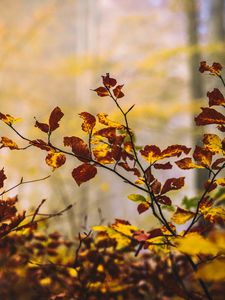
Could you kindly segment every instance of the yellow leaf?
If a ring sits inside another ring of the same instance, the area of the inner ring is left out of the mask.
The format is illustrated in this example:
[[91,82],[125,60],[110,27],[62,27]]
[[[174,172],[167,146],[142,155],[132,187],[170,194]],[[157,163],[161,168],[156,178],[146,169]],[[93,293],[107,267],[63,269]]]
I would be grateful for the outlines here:
[[215,243],[203,237],[199,234],[195,232],[196,233],[190,233],[188,234],[184,237],[178,237],[175,241],[178,250],[179,250],[190,255],[196,255],[200,254],[211,255],[216,255],[219,251],[220,250]]
[[224,223],[225,221],[225,212],[224,208],[220,207],[212,207],[214,208],[209,208],[211,209],[205,211],[205,213],[203,210],[204,218],[207,220],[212,223]]
[[0,142],[2,145],[0,148],[7,147],[12,150],[14,149],[18,149],[19,148],[17,144],[10,139],[6,137],[1,137],[1,141]]
[[110,164],[114,162],[114,160],[111,155],[111,149],[109,145],[105,144],[99,144],[93,148],[93,153],[97,161],[103,164]]
[[0,119],[4,122],[9,125],[11,125],[17,122],[23,120],[20,118],[15,118],[12,116],[8,114],[4,115],[5,114],[0,113]]
[[97,116],[100,123],[105,125],[108,126],[113,127],[118,129],[122,129],[125,127],[122,124],[112,121],[106,117],[109,115],[105,113],[99,113]]
[[189,220],[194,217],[194,213],[190,211],[187,211],[178,207],[176,211],[171,218],[171,221],[177,224],[183,224],[187,222]]
[[222,142],[220,138],[215,134],[205,134],[203,140],[203,142],[205,146],[205,148],[209,150],[214,153],[222,153]]
[[206,264],[205,264],[199,268],[196,274],[197,278],[200,278],[209,281],[224,281],[225,279],[225,259],[216,259],[212,261]]
[[49,151],[47,156],[46,157],[45,162],[46,160],[46,164],[53,168],[53,170],[60,167],[61,166],[65,163],[66,159],[65,155],[64,154],[60,152],[56,152],[53,150],[54,151]]

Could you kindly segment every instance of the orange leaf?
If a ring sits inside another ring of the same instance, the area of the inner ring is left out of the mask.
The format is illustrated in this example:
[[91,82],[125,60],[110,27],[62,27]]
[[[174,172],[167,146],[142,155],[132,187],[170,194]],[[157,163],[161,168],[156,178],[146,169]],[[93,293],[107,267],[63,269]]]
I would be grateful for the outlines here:
[[83,183],[93,178],[94,178],[97,173],[97,168],[93,165],[89,165],[91,164],[84,163],[76,168],[72,171],[72,175],[74,179],[78,185],[79,186]]

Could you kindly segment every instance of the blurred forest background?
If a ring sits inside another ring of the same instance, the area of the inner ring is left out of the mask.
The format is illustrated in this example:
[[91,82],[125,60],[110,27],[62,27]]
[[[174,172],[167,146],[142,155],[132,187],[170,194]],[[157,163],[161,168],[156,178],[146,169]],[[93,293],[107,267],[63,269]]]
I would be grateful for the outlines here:
[[[197,72],[200,60],[225,64],[224,38],[225,0],[58,0],[0,0],[0,80],[1,112],[11,114],[16,117],[22,117],[23,121],[17,124],[17,129],[32,138],[42,137],[40,131],[34,127],[34,115],[40,121],[46,121],[53,108],[58,105],[65,114],[59,130],[55,133],[55,144],[62,146],[61,136],[70,135],[81,135],[81,120],[77,114],[83,111],[87,111],[93,114],[100,112],[109,113],[111,119],[120,119],[121,117],[112,102],[106,98],[101,99],[89,90],[100,86],[101,76],[107,72],[124,85],[125,98],[121,99],[124,108],[136,104],[130,115],[130,127],[135,128],[138,145],[155,144],[164,147],[174,143],[192,145],[199,142],[199,133],[193,126],[193,115],[199,111],[202,101],[206,101],[205,93],[207,89],[220,85],[217,80]],[[71,203],[76,203],[73,209],[61,217],[60,222],[57,218],[50,223],[57,229],[64,228],[66,233],[73,235],[87,226],[97,225],[104,218],[106,223],[117,217],[128,219],[139,226],[149,225],[151,218],[148,213],[138,216],[135,203],[126,200],[128,193],[136,192],[119,179],[103,171],[92,181],[78,188],[71,175],[71,171],[79,163],[68,159],[67,164],[54,172],[47,181],[22,186],[11,192],[19,194],[20,206],[25,209],[37,206],[43,198],[48,199],[45,211],[52,212],[61,209]],[[45,163],[45,153],[34,148],[23,151],[1,150],[1,169],[4,165],[8,180],[8,187],[15,185],[23,175],[25,180],[40,178],[52,173],[50,169]],[[203,175],[197,176],[190,172],[183,194],[193,195],[200,186]],[[1,136],[7,136],[15,140],[19,145],[23,145],[4,124],[0,124]],[[183,171],[174,169],[175,177]],[[165,179],[167,175],[164,171],[161,180]],[[180,195],[177,201],[181,201]]]

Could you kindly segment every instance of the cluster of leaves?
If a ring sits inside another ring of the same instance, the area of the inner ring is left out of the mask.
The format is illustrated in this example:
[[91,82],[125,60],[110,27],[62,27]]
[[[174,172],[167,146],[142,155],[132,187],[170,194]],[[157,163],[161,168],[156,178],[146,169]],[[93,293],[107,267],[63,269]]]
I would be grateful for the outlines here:
[[[7,199],[1,201],[1,232],[2,242],[19,238],[28,256],[18,258],[18,265],[25,264],[25,277],[33,275],[38,293],[47,299],[140,299],[151,296],[158,300],[167,297],[179,297],[183,299],[215,299],[219,299],[223,289],[222,282],[225,278],[224,270],[225,262],[225,235],[222,229],[225,221],[225,210],[222,206],[219,196],[225,184],[225,179],[222,174],[225,167],[225,139],[221,136],[225,130],[225,116],[223,112],[225,101],[221,91],[216,88],[207,94],[209,103],[195,119],[196,126],[215,125],[218,133],[203,134],[202,146],[197,146],[193,149],[184,145],[177,144],[161,149],[155,145],[136,146],[133,130],[129,127],[128,116],[134,105],[124,111],[119,101],[124,97],[123,86],[107,73],[102,79],[102,85],[94,90],[101,98],[108,97],[115,103],[124,120],[123,124],[110,119],[107,114],[101,112],[95,116],[87,112],[79,113],[82,120],[81,128],[86,135],[85,139],[75,136],[66,136],[62,138],[64,148],[53,144],[51,138],[64,114],[58,106],[51,112],[48,122],[43,123],[36,120],[35,126],[47,135],[45,140],[39,138],[32,140],[24,136],[13,125],[19,119],[7,114],[0,113],[0,119],[6,124],[21,138],[29,144],[23,148],[7,137],[1,137],[1,148],[6,147],[12,150],[26,149],[28,147],[35,147],[47,152],[45,162],[54,170],[65,164],[67,155],[73,157],[81,163],[72,170],[72,177],[79,186],[95,177],[99,168],[103,168],[119,177],[139,192],[128,196],[128,199],[137,203],[138,214],[150,212],[158,221],[158,227],[146,231],[134,226],[125,220],[116,220],[114,224],[106,226],[100,225],[92,229],[98,233],[94,236],[79,234],[78,245],[72,252],[72,258],[67,256],[66,263],[64,256],[55,250],[63,244],[69,252],[72,244],[51,241],[45,236],[41,235],[40,242],[33,243],[37,238],[33,231],[37,230],[38,220],[42,220],[43,214],[39,212],[42,202],[27,223],[20,225],[26,218],[26,213],[17,214],[15,206],[16,199]],[[193,199],[185,198],[180,205],[176,206],[172,197],[175,191],[180,190],[185,184],[185,177],[169,177],[162,183],[156,175],[156,170],[170,170],[177,167],[183,170],[195,169],[200,172],[202,168],[208,170],[208,179],[204,184],[202,193]],[[199,72],[207,72],[219,78],[225,86],[221,73],[222,67],[219,63],[213,63],[211,67],[205,62],[201,62]],[[38,257],[40,261],[34,269],[26,263]],[[11,232],[20,229],[29,230],[29,235],[19,235]],[[0,174],[0,187],[2,188],[6,177],[3,168]],[[45,258],[50,255],[57,257],[53,261]],[[182,225],[184,229],[179,233],[177,225]],[[170,218],[166,217],[168,209],[170,213]],[[43,218],[52,218],[52,214]],[[34,295],[27,299],[36,299]],[[218,109],[210,108],[217,105]],[[144,248],[147,254],[142,254]],[[132,252],[136,258],[132,257]]]

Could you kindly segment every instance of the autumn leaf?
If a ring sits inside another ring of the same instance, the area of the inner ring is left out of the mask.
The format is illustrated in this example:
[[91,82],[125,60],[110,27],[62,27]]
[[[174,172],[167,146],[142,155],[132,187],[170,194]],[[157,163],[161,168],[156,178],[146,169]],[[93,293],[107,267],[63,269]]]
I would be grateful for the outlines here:
[[212,152],[213,153],[222,153],[222,142],[219,136],[215,134],[204,134],[203,140],[204,146],[204,148]]
[[42,123],[36,120],[35,125],[35,127],[39,128],[40,130],[46,133],[50,132],[49,131],[49,125],[45,123]]
[[162,194],[164,194],[168,192],[169,191],[173,190],[177,190],[183,187],[184,185],[184,181],[185,177],[180,177],[178,178],[173,178],[167,179],[162,188],[161,193]]
[[53,168],[53,170],[60,167],[61,166],[65,163],[66,159],[65,155],[64,154],[60,152],[56,152],[53,150],[51,151],[49,151],[48,155],[47,155],[45,160],[47,165],[48,165]]
[[86,143],[80,138],[75,136],[70,136],[72,137],[64,137],[64,146],[70,146],[72,149],[72,151],[80,161],[85,162],[90,161],[91,155],[88,147]]
[[202,111],[196,118],[195,116],[195,121],[197,126],[201,126],[213,124],[218,124],[222,125],[225,124],[225,116],[214,109],[210,108],[202,108],[201,107]]
[[51,149],[51,148],[47,143],[40,139],[36,139],[38,140],[34,140],[29,142],[30,144],[43,150],[50,151]]
[[225,267],[225,259],[223,258],[218,258],[204,264],[199,267],[196,274],[195,274],[197,278],[200,278],[207,281],[213,281],[220,282],[218,281],[224,282],[225,280],[225,271],[224,273]]
[[198,146],[197,145],[194,151],[193,156],[193,157],[198,163],[199,164],[205,167],[210,167],[212,160],[212,152],[204,148],[202,148]]
[[216,169],[217,170],[221,168],[222,166],[220,165],[225,163],[225,158],[220,158],[216,160],[215,160],[212,165],[212,169]]
[[202,73],[206,72],[204,71],[209,71],[211,75],[215,75],[219,76],[221,75],[222,65],[219,63],[214,62],[212,65],[213,66],[209,66],[206,62],[207,61],[204,61],[200,62],[199,72],[200,71]]
[[93,165],[86,163],[85,163],[73,169],[72,174],[72,175],[74,179],[78,185],[79,186],[83,183],[88,181],[93,178],[94,178],[97,173],[97,168]]
[[7,179],[7,178],[4,172],[4,168],[3,167],[0,171],[0,187],[1,189],[4,185],[4,180]]
[[108,92],[107,88],[103,87],[98,87],[98,88],[94,90],[92,90],[96,92],[98,96],[103,97],[109,96],[109,92]]
[[214,89],[212,92],[207,92],[207,96],[209,99],[209,105],[210,107],[216,105],[223,105],[225,104],[225,100],[223,95],[220,91],[219,89],[215,88]]
[[147,145],[143,148],[145,149],[140,150],[141,155],[151,164],[155,162],[160,159],[161,152],[160,148],[154,145]]
[[183,145],[172,145],[170,146],[169,146],[164,150],[161,152],[161,158],[174,157],[178,157],[183,153],[188,154],[190,152],[191,148],[189,148]]
[[167,196],[163,195],[161,196],[157,196],[156,200],[160,203],[164,205],[170,206],[172,203],[171,199]]
[[17,149],[19,148],[17,144],[13,141],[10,139],[6,137],[1,137],[0,145],[1,143],[2,145],[0,147],[1,148],[6,147],[12,150]]
[[95,126],[96,122],[96,118],[91,114],[87,112],[81,112],[79,115],[84,121],[81,126],[83,131],[89,133],[92,131]]
[[93,148],[93,153],[97,161],[103,164],[110,164],[114,162],[114,159],[113,159],[110,146],[107,144],[99,144]]
[[188,169],[199,168],[205,168],[202,166],[198,165],[194,163],[193,164],[192,158],[188,157],[175,162],[180,169],[184,169],[184,170]]
[[139,214],[141,214],[146,211],[150,208],[150,204],[145,202],[146,203],[140,203],[137,208]]
[[119,123],[112,121],[106,117],[108,117],[108,114],[104,113],[100,113],[97,115],[99,122],[100,123],[107,126],[116,128],[117,129],[122,129],[125,127]]
[[176,211],[171,218],[171,221],[177,224],[183,224],[187,222],[189,220],[194,217],[195,214],[193,212],[185,210],[179,207],[178,206]]
[[170,162],[166,162],[168,163],[156,163],[153,165],[155,169],[172,169],[172,166]]
[[59,107],[55,107],[57,108],[54,108],[50,115],[49,120],[49,126],[50,132],[54,131],[55,130],[59,127],[59,122],[64,115],[64,114]]
[[8,125],[11,125],[19,121],[21,121],[21,118],[15,118],[12,116],[8,114],[4,114],[0,113],[0,120],[1,120]]
[[158,195],[160,193],[161,189],[161,184],[157,179],[155,180],[151,183],[151,187],[152,191],[155,195]]
[[128,163],[123,162],[119,162],[118,165],[124,169],[129,172],[133,172],[135,176],[136,175],[138,177],[140,177],[140,172],[137,168],[133,168],[129,167]]
[[176,245],[178,250],[189,255],[197,255],[201,254],[210,255],[215,255],[217,254],[219,250],[216,244],[209,240],[210,239],[205,238],[195,231],[194,233],[189,233],[184,237],[180,237],[175,240]]
[[124,85],[118,85],[113,89],[113,93],[117,100],[118,99],[124,97],[124,93],[121,91]]
[[112,78],[110,78],[109,72],[108,74],[107,72],[105,76],[102,76],[104,86],[108,88],[114,87],[115,86],[117,82],[116,79]]
[[204,218],[211,223],[215,223],[222,224],[222,226],[225,222],[225,209],[221,207],[213,207],[208,210],[204,211],[203,212]]

